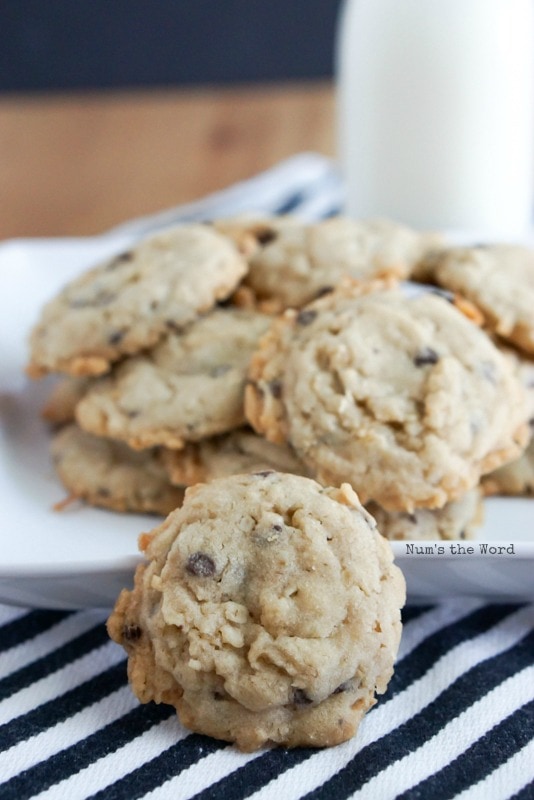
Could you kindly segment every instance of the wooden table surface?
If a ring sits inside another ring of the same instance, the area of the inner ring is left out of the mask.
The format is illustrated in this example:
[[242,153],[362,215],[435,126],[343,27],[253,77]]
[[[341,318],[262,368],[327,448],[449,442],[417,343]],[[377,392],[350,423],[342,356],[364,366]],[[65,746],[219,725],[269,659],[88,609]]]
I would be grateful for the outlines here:
[[0,96],[0,239],[37,236],[77,236],[97,233],[128,219],[196,199],[248,177],[296,153],[308,150],[334,156],[334,91],[328,81],[257,87],[184,89],[29,96]]

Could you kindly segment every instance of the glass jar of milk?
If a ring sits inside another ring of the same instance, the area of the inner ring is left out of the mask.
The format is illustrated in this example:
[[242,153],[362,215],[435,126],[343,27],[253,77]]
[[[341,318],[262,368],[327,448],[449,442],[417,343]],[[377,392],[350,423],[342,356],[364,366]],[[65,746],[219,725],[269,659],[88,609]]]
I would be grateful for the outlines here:
[[338,153],[346,182],[346,213],[356,217],[385,216],[422,228],[476,232],[496,238],[520,236],[534,224],[533,205],[534,165],[534,14],[531,0],[345,0],[341,5],[336,51]]

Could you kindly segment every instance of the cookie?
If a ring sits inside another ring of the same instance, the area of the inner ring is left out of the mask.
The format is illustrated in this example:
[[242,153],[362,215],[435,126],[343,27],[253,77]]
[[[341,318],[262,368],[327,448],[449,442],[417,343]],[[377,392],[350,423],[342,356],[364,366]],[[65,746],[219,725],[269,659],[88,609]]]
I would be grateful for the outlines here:
[[410,513],[406,512],[388,512],[373,502],[368,503],[366,508],[376,520],[378,529],[383,536],[390,540],[452,540],[471,539],[475,537],[477,528],[483,523],[483,510],[481,494],[478,487],[471,490],[456,500],[447,503],[440,509],[429,509],[419,508]]
[[245,400],[246,416],[255,430],[273,442],[287,441],[323,484],[337,484],[347,481],[355,488],[364,504],[372,499],[388,511],[412,511],[417,507],[439,508],[477,485],[481,475],[518,456],[528,439],[526,396],[507,361],[482,330],[469,321],[453,304],[430,292],[409,296],[398,286],[378,283],[365,285],[348,285],[300,310],[289,310],[273,323],[252,360]]
[[415,264],[429,248],[437,244],[438,236],[421,234],[396,222],[381,219],[361,221],[340,217],[332,218],[314,223],[304,223],[291,218],[283,217],[278,219],[250,222],[248,230],[257,237],[260,245],[250,259],[250,268],[243,284],[251,289],[259,302],[273,304],[279,308],[300,307],[333,288],[344,277],[348,276],[360,280],[368,280],[379,277],[390,276],[405,278],[409,276]]
[[172,513],[158,529],[141,539],[149,563],[138,568],[133,591],[123,590],[108,623],[109,634],[128,652],[128,672],[132,689],[142,702],[153,700],[174,705],[183,724],[194,731],[232,742],[248,752],[267,744],[321,746],[335,745],[353,736],[364,713],[375,703],[375,693],[384,693],[391,675],[401,632],[400,611],[406,591],[401,571],[393,564],[391,550],[349,486],[329,490],[306,478],[272,472],[216,480],[187,490],[183,507]]
[[165,516],[180,505],[183,499],[183,491],[170,483],[155,451],[135,452],[122,443],[96,437],[86,433],[72,423],[62,428],[52,439],[51,450],[54,467],[70,498],[80,499],[89,505],[121,512],[151,513]]
[[534,420],[534,358],[529,357],[521,351],[512,347],[503,345],[502,341],[495,338],[494,342],[507,359],[521,384],[522,384],[525,390],[527,398],[527,407],[529,420]]
[[60,371],[76,376],[104,374],[113,362],[152,346],[168,331],[182,328],[231,293],[247,270],[247,259],[239,251],[234,241],[206,225],[184,225],[158,233],[90,270],[71,282],[54,298],[47,303],[30,335],[30,359],[27,371],[31,377],[39,377],[48,372]]
[[482,478],[482,487],[485,495],[520,496],[534,496],[534,437],[530,442],[520,457],[512,462],[506,464]]
[[490,330],[529,353],[534,353],[534,251],[522,245],[491,244],[468,247],[450,247],[434,253],[421,263],[416,272],[420,279],[428,280],[461,294],[480,308],[484,315],[486,324]]
[[534,494],[534,360],[524,356],[520,351],[501,347],[502,351],[512,364],[518,378],[525,388],[527,396],[531,439],[522,454],[515,460],[482,477],[482,489],[486,495],[527,496]]
[[187,441],[194,441],[239,427],[244,423],[243,395],[248,363],[260,336],[268,328],[269,318],[259,313],[232,308],[219,308],[194,322],[182,333],[172,333],[147,353],[124,360],[109,375],[95,381],[76,407],[76,419],[82,428],[93,434],[120,439],[135,449],[163,445],[169,448],[182,448]]
[[161,458],[172,483],[179,486],[190,486],[200,482],[206,482],[222,477],[265,470],[272,470],[300,475],[307,475],[307,469],[287,445],[279,445],[269,442],[248,428],[241,428],[226,434],[206,439],[197,443],[190,443],[180,450],[161,449]]

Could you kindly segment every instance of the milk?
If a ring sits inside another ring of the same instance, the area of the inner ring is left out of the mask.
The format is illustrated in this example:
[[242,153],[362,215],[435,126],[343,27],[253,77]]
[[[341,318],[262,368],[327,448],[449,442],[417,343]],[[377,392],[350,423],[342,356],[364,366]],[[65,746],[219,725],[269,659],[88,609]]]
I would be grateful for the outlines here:
[[345,212],[356,217],[387,216],[421,228],[481,231],[496,238],[521,236],[533,224],[534,146],[534,15],[531,0],[346,0],[341,9],[336,52],[338,150],[347,190]]

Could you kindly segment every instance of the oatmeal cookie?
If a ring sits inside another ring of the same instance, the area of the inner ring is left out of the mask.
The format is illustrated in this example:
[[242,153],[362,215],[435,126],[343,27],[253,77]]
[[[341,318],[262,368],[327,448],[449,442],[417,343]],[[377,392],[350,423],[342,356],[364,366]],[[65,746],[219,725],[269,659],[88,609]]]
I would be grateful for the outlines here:
[[187,441],[195,441],[244,425],[243,397],[248,363],[260,336],[268,326],[270,319],[261,313],[233,308],[218,308],[190,325],[183,333],[170,333],[154,348],[146,353],[124,360],[108,375],[96,380],[76,408],[76,419],[82,428],[94,434],[123,440],[135,449],[161,445],[170,448],[182,448]]
[[30,335],[30,360],[27,370],[30,377],[39,377],[49,372],[60,371],[76,376],[104,374],[113,362],[152,346],[169,330],[181,329],[220,300],[228,297],[247,271],[247,260],[232,240],[206,225],[183,225],[155,234],[133,247],[86,272],[71,282],[54,298],[47,303]]
[[406,512],[387,512],[375,503],[371,502],[366,505],[367,509],[376,520],[378,529],[383,536],[390,540],[452,540],[471,539],[475,537],[477,528],[483,523],[483,507],[480,489],[476,487],[455,500],[445,504],[442,508],[434,509],[419,508],[410,513]]
[[482,478],[482,487],[485,495],[522,496],[534,496],[534,438],[531,438],[530,442],[519,458],[500,467]]
[[165,516],[182,504],[183,490],[170,484],[167,474],[161,465],[156,451],[135,452],[122,443],[96,437],[84,432],[75,423],[64,427],[52,438],[51,449],[53,463],[59,478],[71,497],[82,500],[89,505],[121,512],[150,513]]
[[528,405],[530,434],[531,438],[525,449],[517,459],[503,465],[492,472],[482,477],[482,487],[485,495],[524,496],[530,496],[534,494],[534,359],[526,357],[521,351],[500,345],[500,348],[512,365],[518,378],[526,390]]
[[214,479],[244,473],[272,470],[300,475],[307,475],[308,471],[289,446],[282,444],[278,445],[268,441],[248,428],[242,428],[223,435],[206,439],[196,443],[190,443],[180,450],[161,449],[162,462],[167,470],[172,483],[179,486],[190,486],[200,482],[207,482]]
[[534,353],[534,251],[526,246],[503,244],[490,244],[467,247],[449,247],[434,253],[422,261],[416,272],[418,277],[459,293],[479,307],[483,313],[487,327],[493,332],[529,353]]
[[275,305],[279,308],[300,307],[335,287],[340,280],[347,276],[364,281],[379,277],[392,276],[403,279],[409,276],[416,263],[428,249],[439,241],[437,235],[421,234],[398,223],[381,219],[361,221],[337,217],[313,223],[306,223],[290,218],[283,218],[251,222],[248,229],[259,240],[259,246],[250,259],[250,269],[243,282],[253,293],[261,304]]
[[133,591],[123,590],[107,625],[111,637],[127,649],[130,686],[142,702],[153,700],[174,705],[183,724],[194,731],[232,742],[249,752],[269,743],[290,746],[330,746],[353,736],[363,715],[375,703],[375,692],[384,693],[391,676],[401,631],[400,610],[406,593],[402,573],[392,562],[391,550],[349,486],[329,490],[307,478],[270,472],[216,480],[187,490],[183,507],[172,513],[158,529],[140,539],[149,561],[138,569]]
[[413,511],[416,507],[438,508],[477,485],[481,475],[518,456],[528,439],[526,394],[509,364],[485,334],[444,298],[428,292],[408,297],[401,288],[382,283],[363,285],[348,285],[298,311],[290,310],[272,324],[252,359],[245,399],[246,414],[253,428],[273,442],[288,442],[323,484],[350,483],[365,503],[372,499],[388,511]]

